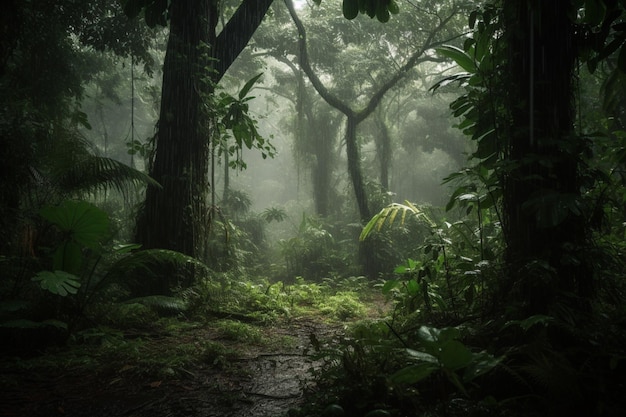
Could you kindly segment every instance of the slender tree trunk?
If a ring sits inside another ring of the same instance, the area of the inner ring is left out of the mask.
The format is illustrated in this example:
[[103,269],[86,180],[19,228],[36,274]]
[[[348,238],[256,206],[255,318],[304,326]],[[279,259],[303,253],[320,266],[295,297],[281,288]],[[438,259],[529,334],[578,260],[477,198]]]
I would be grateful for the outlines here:
[[380,182],[385,191],[389,190],[389,173],[391,162],[392,151],[391,146],[391,139],[388,128],[385,122],[383,114],[379,112],[376,119],[380,131],[380,135],[378,135],[376,140],[377,152],[379,158],[380,172]]
[[504,228],[508,241],[505,255],[512,284],[517,290],[512,292],[513,301],[524,303],[524,314],[546,313],[563,294],[577,292],[581,294],[589,290],[590,272],[581,256],[586,240],[586,230],[578,206],[580,195],[578,175],[578,155],[580,143],[574,136],[573,90],[572,86],[576,52],[573,45],[573,24],[568,16],[570,3],[552,0],[531,1],[504,1],[506,32],[505,38],[509,48],[509,73],[512,79],[509,99],[513,128],[506,156],[509,168],[504,184],[504,201],[506,216]]
[[348,171],[351,179],[360,215],[362,221],[366,222],[372,217],[368,205],[368,200],[362,175],[360,156],[360,152],[356,132],[359,121],[353,114],[347,114],[346,141],[346,149],[348,164]]
[[217,17],[216,2],[212,0],[172,1],[170,12],[170,32],[164,65],[161,107],[156,140],[156,152],[150,175],[162,185],[162,189],[151,187],[147,188],[145,204],[137,226],[138,240],[147,248],[162,248],[176,250],[192,256],[196,255],[200,224],[206,211],[208,155],[208,135],[200,130],[204,124],[201,109],[202,92],[209,93],[207,84],[201,81],[210,50],[202,45],[212,46],[215,40],[213,35]]
[[323,217],[328,216],[331,211],[330,199],[332,191],[332,186],[331,181],[335,163],[333,152],[335,148],[334,141],[334,125],[329,122],[313,119],[313,114],[309,114],[309,132],[317,132],[316,137],[312,138],[307,138],[313,147],[315,158],[314,164],[312,170],[314,197],[317,214]]

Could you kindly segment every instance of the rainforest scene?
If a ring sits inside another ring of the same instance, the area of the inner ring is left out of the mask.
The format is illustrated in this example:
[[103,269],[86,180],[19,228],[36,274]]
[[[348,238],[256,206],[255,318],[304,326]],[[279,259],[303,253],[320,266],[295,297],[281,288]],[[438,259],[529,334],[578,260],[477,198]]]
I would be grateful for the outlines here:
[[626,407],[626,0],[5,0],[0,15],[0,417],[623,417]]

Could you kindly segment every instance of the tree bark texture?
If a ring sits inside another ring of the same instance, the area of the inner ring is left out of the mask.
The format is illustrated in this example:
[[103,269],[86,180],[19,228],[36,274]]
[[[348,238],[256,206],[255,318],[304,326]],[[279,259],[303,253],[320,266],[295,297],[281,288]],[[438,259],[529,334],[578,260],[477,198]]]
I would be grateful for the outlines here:
[[570,292],[583,293],[589,290],[589,271],[581,257],[586,238],[584,222],[579,209],[580,197],[578,156],[580,141],[574,137],[573,76],[576,59],[573,26],[568,14],[569,2],[553,0],[504,1],[505,37],[508,47],[508,66],[511,86],[508,106],[512,121],[510,142],[505,156],[507,164],[503,193],[506,218],[503,225],[507,243],[505,256],[511,281],[517,290],[512,293],[515,300],[524,303],[527,314],[546,313],[560,295]]
[[[137,238],[144,248],[161,248],[175,250],[191,256],[201,256],[206,231],[209,155],[209,133],[201,110],[203,94],[212,94],[210,84],[203,80],[211,79],[216,84],[249,41],[273,0],[244,0],[217,38],[218,0],[171,1],[170,10],[170,32],[163,72],[161,107],[156,138],[156,147],[150,175],[162,185],[162,189],[151,187],[147,189],[145,202],[137,223]],[[214,72],[206,71],[209,66],[213,66]]]
[[213,34],[217,20],[217,10],[214,1],[210,0],[172,1],[170,12],[170,31],[163,71],[163,82],[160,114],[156,139],[156,151],[150,174],[163,188],[148,187],[144,207],[138,222],[138,238],[145,248],[159,248],[175,250],[195,257],[200,232],[198,219],[203,217],[206,211],[208,156],[208,136],[202,130],[204,123],[201,111],[202,92],[207,92],[208,84],[202,81],[204,66],[209,62],[208,57],[209,50],[201,45],[213,46],[215,41]]

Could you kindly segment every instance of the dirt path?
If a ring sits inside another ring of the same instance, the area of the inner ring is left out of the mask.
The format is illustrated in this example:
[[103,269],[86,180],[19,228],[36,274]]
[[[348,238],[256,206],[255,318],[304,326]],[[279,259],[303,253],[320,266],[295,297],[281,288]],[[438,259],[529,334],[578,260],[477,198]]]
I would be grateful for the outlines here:
[[[316,366],[311,357],[312,350],[311,335],[322,340],[331,339],[343,330],[341,325],[329,325],[309,320],[265,328],[271,338],[289,336],[296,339],[293,344],[271,348],[246,347],[242,355],[218,366],[206,363],[176,372],[172,377],[156,378],[126,371],[133,366],[87,373],[79,366],[69,368],[61,372],[30,369],[17,372],[4,369],[0,384],[0,416],[48,417],[55,416],[82,417],[104,417],[123,416],[146,417],[276,417],[286,414],[290,408],[296,408],[302,403],[304,388],[311,383],[310,369]],[[176,340],[160,339],[155,335],[155,343],[161,344],[164,353]],[[203,338],[209,337],[204,329],[198,329],[187,337]]]

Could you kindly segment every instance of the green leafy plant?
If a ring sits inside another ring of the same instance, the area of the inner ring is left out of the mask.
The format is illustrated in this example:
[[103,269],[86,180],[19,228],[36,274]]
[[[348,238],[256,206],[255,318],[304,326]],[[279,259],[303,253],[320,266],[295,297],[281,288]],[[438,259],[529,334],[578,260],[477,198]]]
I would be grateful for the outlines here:
[[66,200],[57,206],[49,206],[42,208],[39,215],[59,229],[61,237],[57,247],[52,256],[53,260],[53,269],[75,274],[80,273],[83,261],[83,250],[88,249],[96,253],[100,251],[102,243],[109,233],[109,222],[108,215],[93,204],[83,201]]
[[298,227],[297,235],[289,239],[284,239],[279,242],[281,253],[286,260],[288,274],[293,277],[298,276],[302,276],[308,279],[320,279],[330,272],[334,261],[333,257],[336,244],[332,234],[327,230],[322,222],[312,217],[309,217],[303,214],[302,219]]
[[[479,376],[491,371],[501,360],[485,352],[474,353],[464,344],[460,340],[460,331],[454,327],[440,329],[421,325],[416,335],[417,349],[406,348],[405,352],[407,360],[414,363],[395,372],[390,378],[393,384],[413,384],[423,381],[434,374],[450,382],[463,395],[468,396],[466,385]],[[444,399],[446,395],[442,391],[440,399]]]

